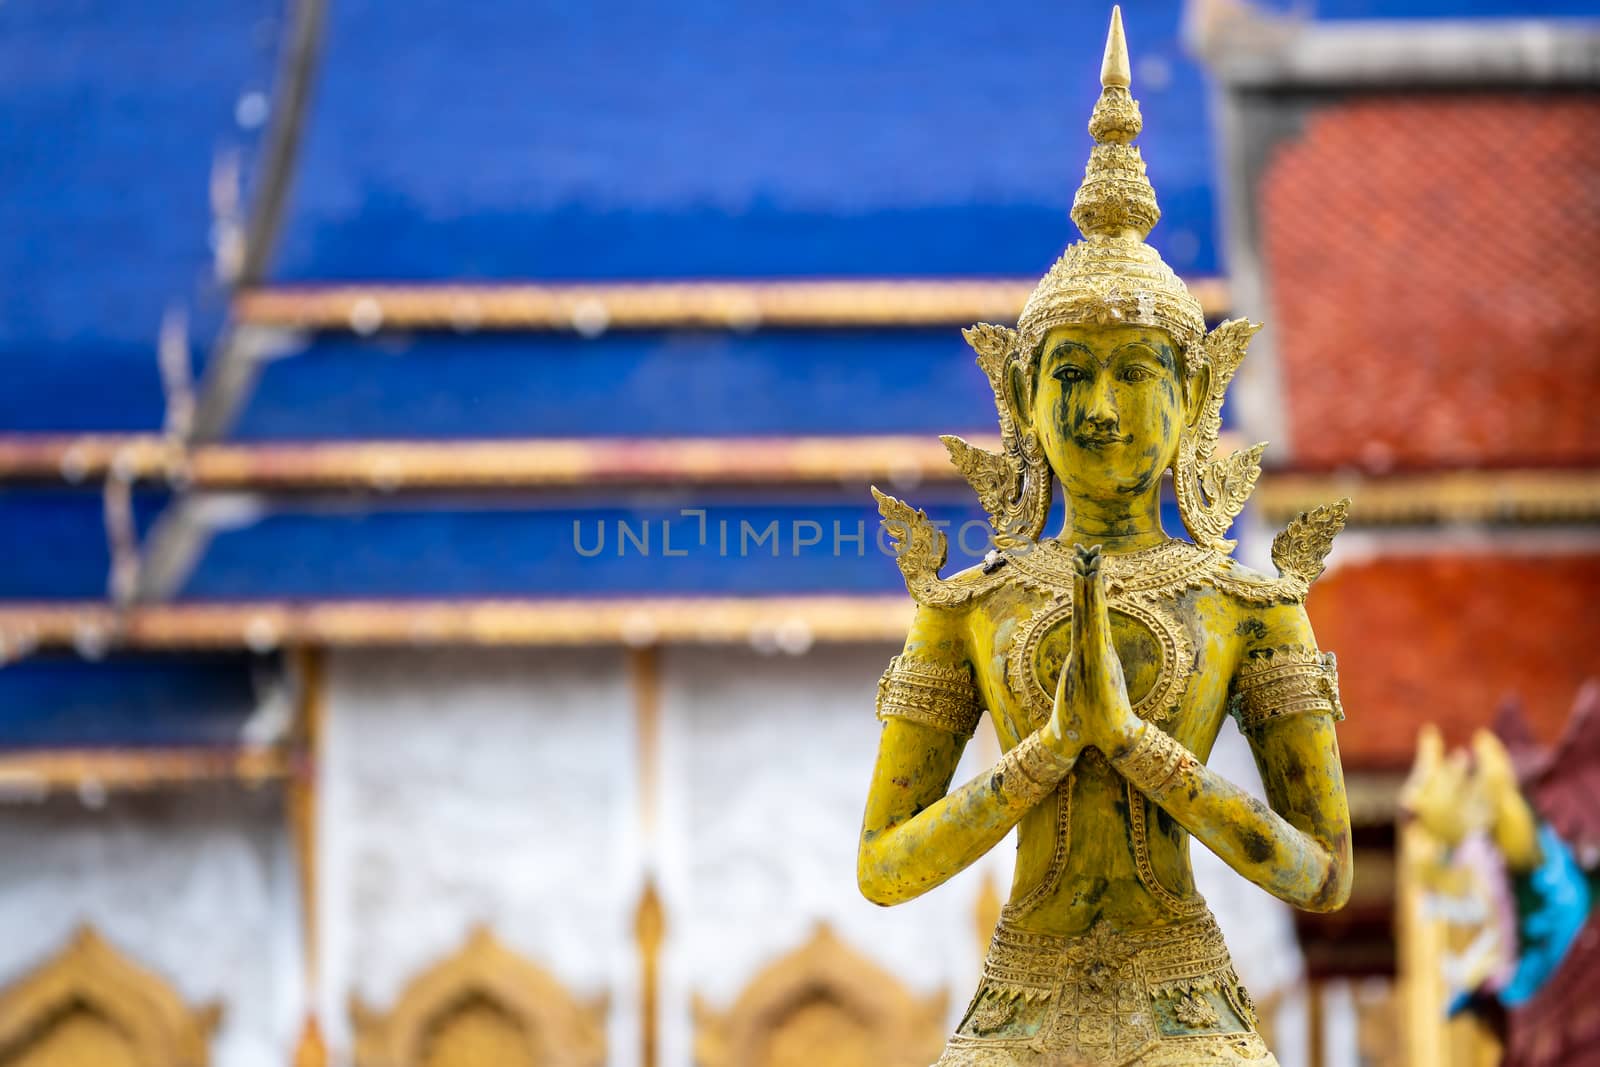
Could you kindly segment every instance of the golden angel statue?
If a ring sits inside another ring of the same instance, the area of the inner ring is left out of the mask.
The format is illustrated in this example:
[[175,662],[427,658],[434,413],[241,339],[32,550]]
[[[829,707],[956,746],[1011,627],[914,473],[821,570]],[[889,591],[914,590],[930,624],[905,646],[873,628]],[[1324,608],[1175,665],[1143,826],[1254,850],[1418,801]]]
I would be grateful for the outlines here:
[[[890,906],[934,889],[1020,828],[1015,876],[975,994],[939,1066],[1274,1064],[1217,926],[1194,885],[1187,849],[1193,835],[1250,881],[1302,909],[1336,910],[1348,899],[1352,873],[1349,822],[1334,724],[1342,718],[1334,657],[1319,650],[1302,603],[1344,518],[1344,502],[1302,515],[1273,542],[1274,578],[1236,564],[1226,535],[1257,479],[1262,446],[1217,456],[1223,395],[1257,326],[1232,320],[1207,333],[1199,304],[1145,239],[1160,215],[1135,138],[1141,127],[1119,12],[1114,10],[1090,132],[1096,141],[1071,213],[1084,238],[1067,249],[1031,295],[1015,329],[979,324],[966,334],[995,393],[1003,445],[998,454],[946,437],[949,451],[991,515],[997,547],[981,566],[941,579],[947,543],[918,509],[876,493],[917,610],[907,641],[878,686],[881,735],[859,846],[858,884],[871,901]],[[1270,805],[1209,769],[1205,762],[1226,715],[1232,714],[1254,750]],[[994,766],[952,791],[954,768],[985,710],[1005,753]],[[1158,517],[1162,480],[1169,469],[1189,541],[1168,536]],[[1057,483],[1067,497],[1066,525],[1052,538],[1044,529]]]

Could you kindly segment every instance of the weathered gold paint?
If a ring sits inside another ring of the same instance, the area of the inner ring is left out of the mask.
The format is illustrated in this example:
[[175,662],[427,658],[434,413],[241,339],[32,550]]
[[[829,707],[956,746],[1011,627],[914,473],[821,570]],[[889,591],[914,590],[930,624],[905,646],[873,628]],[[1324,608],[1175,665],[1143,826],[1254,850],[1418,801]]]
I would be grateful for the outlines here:
[[[979,991],[940,1065],[1273,1063],[1254,1030],[1253,1012],[1194,888],[1187,843],[1195,836],[1248,880],[1297,907],[1326,912],[1348,900],[1352,870],[1349,822],[1334,723],[1340,714],[1331,659],[1323,666],[1302,601],[1344,513],[1336,506],[1300,518],[1273,545],[1282,578],[1265,578],[1232,562],[1223,536],[1255,481],[1260,448],[1214,459],[1221,396],[1254,327],[1230,322],[1205,336],[1198,306],[1142,240],[1158,213],[1131,139],[1139,130],[1116,13],[1102,75],[1105,92],[1090,127],[1099,142],[1074,211],[1086,241],[1069,249],[1036,292],[1016,331],[976,326],[968,335],[996,392],[1004,448],[998,455],[946,440],[994,519],[1000,551],[980,567],[940,580],[945,542],[918,511],[879,494],[918,612],[879,698],[884,724],[861,832],[858,875],[863,894],[883,906],[914,899],[965,869],[1019,826],[1014,884]],[[1267,804],[1203,766],[1244,677],[1278,664],[1298,687],[1282,706],[1258,706],[1246,730],[1265,784]],[[950,789],[976,710],[964,711],[957,696],[967,675],[1007,754],[969,783]],[[1160,525],[1162,474],[1172,471],[1193,544],[1175,542]],[[1054,483],[1067,495],[1067,521],[1053,538],[1039,535]],[[904,692],[929,694],[926,716]],[[1029,704],[1034,685],[1054,701]]]

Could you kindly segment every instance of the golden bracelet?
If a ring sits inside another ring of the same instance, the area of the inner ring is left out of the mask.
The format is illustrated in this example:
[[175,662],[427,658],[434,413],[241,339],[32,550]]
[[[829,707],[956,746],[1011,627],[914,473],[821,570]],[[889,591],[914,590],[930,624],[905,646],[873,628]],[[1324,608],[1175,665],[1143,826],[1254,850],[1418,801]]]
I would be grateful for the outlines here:
[[1158,801],[1176,788],[1199,764],[1192,754],[1169,735],[1153,725],[1147,724],[1140,737],[1130,750],[1112,761],[1117,770],[1133,785],[1152,799]]
[[1066,776],[1076,762],[1051,750],[1036,732],[1027,736],[1005,754],[997,765],[997,772],[1001,775],[1003,784],[1016,783],[1016,787],[1006,789],[1011,795],[1033,803],[1052,792]]

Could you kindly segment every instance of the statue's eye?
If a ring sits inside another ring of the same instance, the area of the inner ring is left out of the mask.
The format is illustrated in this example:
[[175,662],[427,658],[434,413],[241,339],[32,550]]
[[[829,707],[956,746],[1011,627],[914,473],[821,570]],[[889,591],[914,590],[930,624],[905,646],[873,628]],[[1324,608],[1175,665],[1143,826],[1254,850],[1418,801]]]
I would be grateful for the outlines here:
[[1067,364],[1058,368],[1054,373],[1054,377],[1064,383],[1077,383],[1087,380],[1088,374],[1081,368],[1071,364]]
[[1125,381],[1132,383],[1137,383],[1152,380],[1155,376],[1149,369],[1135,364],[1125,369],[1122,376]]

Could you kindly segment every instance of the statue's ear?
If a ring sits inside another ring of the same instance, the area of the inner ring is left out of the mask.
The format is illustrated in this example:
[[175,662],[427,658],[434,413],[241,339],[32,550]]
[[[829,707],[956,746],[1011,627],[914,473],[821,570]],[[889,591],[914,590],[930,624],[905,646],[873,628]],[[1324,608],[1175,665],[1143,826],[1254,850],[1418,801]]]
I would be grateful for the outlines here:
[[1005,400],[1020,430],[1026,432],[1032,430],[1032,405],[1034,381],[1032,368],[1033,364],[1026,353],[1019,353],[1008,361],[1005,372],[1006,393]]
[[1191,430],[1198,425],[1204,411],[1211,387],[1211,367],[1201,352],[1192,350],[1188,358],[1198,361],[1198,365],[1183,375],[1182,395],[1185,423]]

